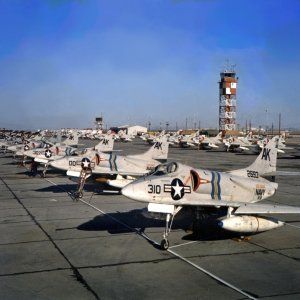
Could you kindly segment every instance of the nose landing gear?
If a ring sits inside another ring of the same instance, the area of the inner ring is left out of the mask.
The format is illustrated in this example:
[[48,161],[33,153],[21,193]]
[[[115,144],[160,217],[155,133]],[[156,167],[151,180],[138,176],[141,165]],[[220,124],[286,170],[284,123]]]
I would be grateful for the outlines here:
[[91,176],[92,172],[92,170],[90,169],[82,169],[80,174],[80,178],[78,184],[77,190],[74,194],[75,200],[77,200],[83,197],[83,189],[87,178]]
[[41,177],[44,178],[46,177],[46,173],[48,169],[49,163],[49,162],[45,164]]
[[168,213],[166,215],[166,222],[165,229],[163,234],[163,238],[160,244],[162,250],[167,250],[169,247],[168,235],[170,234],[173,223],[174,218],[179,211],[180,211],[182,207],[180,206],[177,206],[172,214]]

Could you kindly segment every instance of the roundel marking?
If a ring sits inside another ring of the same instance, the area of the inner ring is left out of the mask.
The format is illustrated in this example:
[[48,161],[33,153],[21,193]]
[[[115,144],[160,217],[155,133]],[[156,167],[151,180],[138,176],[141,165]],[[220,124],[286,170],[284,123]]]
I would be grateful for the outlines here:
[[81,162],[81,166],[84,170],[90,168],[90,162],[89,158],[85,158],[87,157],[83,158]]
[[172,184],[165,184],[164,187],[164,192],[170,192],[171,196],[173,200],[180,200],[185,194],[186,193],[191,193],[191,187],[189,186],[184,185],[182,181],[178,178],[174,178],[171,183]]
[[45,152],[45,156],[46,158],[50,158],[52,155],[52,151],[49,149],[48,148]]

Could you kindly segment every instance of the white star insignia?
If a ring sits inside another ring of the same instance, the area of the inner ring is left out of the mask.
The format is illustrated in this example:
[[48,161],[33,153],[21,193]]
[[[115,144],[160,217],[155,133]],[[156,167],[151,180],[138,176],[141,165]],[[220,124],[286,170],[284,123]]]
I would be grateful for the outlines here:
[[181,197],[181,192],[183,188],[182,186],[179,186],[179,182],[177,180],[176,185],[177,186],[172,186],[172,188],[173,188],[175,192],[174,197],[177,195]]
[[51,155],[51,151],[49,150],[47,150],[45,154],[46,154],[46,157],[50,157]]
[[86,158],[84,161],[83,159],[83,166],[84,168],[88,168],[89,166],[89,162]]

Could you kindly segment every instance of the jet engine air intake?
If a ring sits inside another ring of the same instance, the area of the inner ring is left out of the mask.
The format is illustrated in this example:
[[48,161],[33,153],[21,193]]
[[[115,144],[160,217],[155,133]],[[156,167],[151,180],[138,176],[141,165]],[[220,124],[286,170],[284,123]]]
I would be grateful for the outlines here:
[[198,188],[200,184],[200,178],[197,172],[193,170],[190,171],[190,172],[192,187],[193,191],[196,191]]

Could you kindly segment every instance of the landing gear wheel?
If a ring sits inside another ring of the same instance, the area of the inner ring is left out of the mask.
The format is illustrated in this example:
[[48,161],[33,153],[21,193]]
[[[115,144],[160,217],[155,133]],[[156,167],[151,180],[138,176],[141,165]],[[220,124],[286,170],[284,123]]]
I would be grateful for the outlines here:
[[77,192],[79,191],[76,192],[73,194],[75,202],[76,201],[79,201],[77,200],[83,197],[83,193],[81,191]]
[[166,239],[164,239],[162,240],[160,246],[161,244],[161,249],[163,250],[167,250],[169,247],[169,241]]

